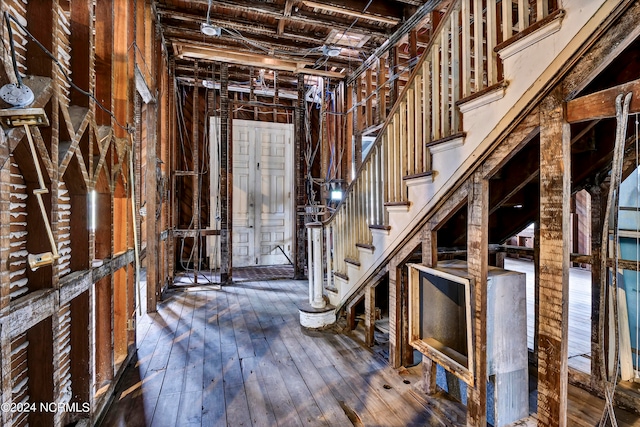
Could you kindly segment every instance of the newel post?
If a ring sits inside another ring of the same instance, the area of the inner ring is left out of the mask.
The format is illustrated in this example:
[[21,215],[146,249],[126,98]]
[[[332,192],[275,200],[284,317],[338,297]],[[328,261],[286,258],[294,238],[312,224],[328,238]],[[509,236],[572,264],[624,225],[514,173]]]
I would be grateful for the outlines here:
[[323,256],[322,251],[322,234],[323,228],[321,222],[312,222],[306,224],[308,236],[308,266],[309,288],[309,303],[313,308],[320,309],[325,308],[326,302],[323,297],[323,289],[324,281],[322,275],[323,270],[322,265]]
[[304,304],[299,308],[301,325],[306,328],[320,328],[326,326],[335,322],[335,308],[327,304],[323,294],[324,287],[323,266],[323,226],[321,222],[311,222],[306,224],[307,231],[308,263],[309,299],[308,304]]

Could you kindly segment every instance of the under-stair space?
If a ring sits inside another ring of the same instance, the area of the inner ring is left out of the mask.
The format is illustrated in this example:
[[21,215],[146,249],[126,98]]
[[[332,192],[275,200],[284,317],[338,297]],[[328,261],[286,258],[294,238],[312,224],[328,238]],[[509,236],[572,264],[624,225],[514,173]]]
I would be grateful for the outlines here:
[[[422,351],[426,393],[436,393],[436,366],[444,367],[468,385],[468,423],[484,425],[487,420],[487,392],[482,385],[491,365],[484,348],[487,338],[487,279],[490,267],[504,268],[506,257],[524,255],[531,257],[535,271],[530,355],[533,368],[541,372],[536,379],[538,423],[554,423],[567,398],[555,392],[570,381],[598,394],[614,394],[616,377],[610,385],[599,371],[607,359],[602,350],[614,345],[598,337],[608,321],[604,315],[606,294],[600,295],[600,280],[608,262],[600,253],[602,245],[598,229],[602,227],[617,127],[614,95],[637,89],[637,81],[629,82],[629,72],[636,71],[637,32],[628,33],[637,6],[612,2],[585,5],[581,2],[492,2],[464,0],[452,3],[440,20],[426,49],[332,216],[323,222],[324,260],[322,274],[329,303],[345,318],[347,331],[361,327],[361,341],[369,347],[376,342],[376,288],[383,282],[388,288],[388,363],[396,367],[414,363],[410,326],[414,301],[409,296],[407,264],[416,263],[435,268],[452,259],[464,260],[470,282],[467,299],[474,326],[468,357],[474,369],[459,370],[445,357],[433,359],[434,352]],[[591,266],[591,288],[584,302],[589,309],[589,331],[581,335],[590,344],[574,346],[568,343],[569,264]],[[534,223],[531,248],[509,245],[508,240]],[[637,396],[622,394],[618,388],[614,399],[637,408]],[[633,127],[625,124],[627,139],[620,144],[630,153]],[[590,204],[578,204],[589,216],[578,215],[577,197],[585,198],[588,191]],[[633,162],[627,154],[622,173],[628,175]],[[624,40],[613,54],[617,39]]]

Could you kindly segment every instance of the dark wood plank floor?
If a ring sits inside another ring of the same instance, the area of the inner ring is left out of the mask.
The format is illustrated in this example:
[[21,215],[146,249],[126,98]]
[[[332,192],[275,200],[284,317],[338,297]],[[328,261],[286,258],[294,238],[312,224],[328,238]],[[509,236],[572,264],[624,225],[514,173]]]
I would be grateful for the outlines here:
[[328,331],[308,333],[300,328],[297,307],[308,295],[307,281],[279,280],[238,283],[212,291],[177,292],[159,305],[158,313],[140,318],[138,325],[138,353],[118,387],[112,405],[101,424],[105,426],[314,426],[456,426],[465,424],[463,407],[441,394],[434,398],[425,396],[416,388],[419,377],[419,367],[395,371],[381,357],[364,348],[347,336]]

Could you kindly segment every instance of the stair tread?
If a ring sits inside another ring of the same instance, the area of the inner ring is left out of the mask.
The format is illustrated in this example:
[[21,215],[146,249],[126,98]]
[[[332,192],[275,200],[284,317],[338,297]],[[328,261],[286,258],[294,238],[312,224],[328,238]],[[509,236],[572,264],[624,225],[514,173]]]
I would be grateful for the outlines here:
[[362,266],[361,265],[360,261],[352,258],[345,258],[344,260],[346,263],[354,265],[360,267],[358,266]]

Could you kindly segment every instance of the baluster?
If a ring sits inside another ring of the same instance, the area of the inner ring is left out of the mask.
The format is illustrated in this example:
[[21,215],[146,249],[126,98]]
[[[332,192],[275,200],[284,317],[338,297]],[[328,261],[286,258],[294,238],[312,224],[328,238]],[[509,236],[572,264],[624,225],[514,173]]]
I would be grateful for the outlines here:
[[333,224],[325,227],[326,261],[326,283],[328,288],[333,288],[333,253],[332,249],[333,241],[332,235],[333,231]]
[[400,106],[400,119],[398,139],[398,144],[400,156],[399,171],[397,177],[400,189],[399,194],[399,201],[404,200],[403,183],[402,177],[408,174],[408,170],[409,168],[408,163],[407,148],[409,143],[409,138],[407,128],[407,123],[408,109],[407,100],[402,100]]
[[424,80],[424,76],[422,72],[417,75],[414,87],[415,88],[413,104],[413,116],[414,138],[414,152],[416,153],[415,164],[415,173],[419,173],[424,172],[424,152],[423,129],[421,97],[422,81]]
[[548,1],[546,0],[537,0],[537,14],[536,21],[539,21],[548,15]]
[[366,196],[366,192],[368,185],[368,165],[364,166],[362,178],[359,187],[359,216],[357,225],[358,227],[358,232],[357,243],[364,243],[364,225],[366,222],[368,202]]
[[390,165],[389,170],[387,174],[389,185],[391,188],[391,196],[389,202],[396,202],[396,198],[395,173],[397,153],[395,150],[396,133],[397,123],[397,114],[395,112],[389,125],[390,127],[389,138],[388,142],[389,146],[389,161]]
[[423,133],[425,141],[432,141],[431,126],[431,97],[430,99],[431,91],[431,83],[432,79],[431,70],[431,62],[428,58],[423,63],[423,84],[422,93],[423,119]]
[[349,257],[352,259],[357,259],[356,252],[356,248],[358,229],[358,213],[357,186],[358,182],[356,182],[355,191],[351,191],[351,220],[348,226],[351,231],[350,235],[351,235],[349,250]]
[[408,161],[407,174],[415,174],[417,170],[418,154],[415,145],[415,126],[414,122],[415,114],[415,89],[414,91],[415,80],[411,87],[407,91],[407,103],[406,101],[407,109],[407,139],[406,144],[407,148],[407,152],[411,152],[415,153],[413,161]]
[[474,0],[473,9],[474,44],[474,92],[480,91],[483,87],[483,45],[482,0]]
[[381,150],[378,146],[374,147],[375,151],[375,186],[376,184],[375,193],[375,215],[373,223],[375,225],[383,225],[382,218],[383,201],[384,198],[383,193],[383,188],[384,188],[382,184],[383,180],[381,170],[384,158]]
[[432,59],[432,125],[433,139],[438,139],[442,137],[440,125],[440,65],[439,46],[435,43],[433,44]]
[[441,137],[445,137],[449,135],[450,128],[449,115],[449,66],[450,62],[449,55],[449,33],[446,25],[443,25],[441,36],[441,63],[440,61],[441,69],[440,71],[441,75],[441,103],[440,107],[441,113],[441,122],[440,126],[441,130]]
[[371,163],[370,158],[366,166],[365,171],[364,180],[363,202],[363,215],[361,229],[362,236],[360,241],[366,243],[367,243],[367,236],[366,231],[371,215],[370,190],[371,192]]
[[487,85],[490,86],[498,82],[497,61],[497,55],[494,49],[497,43],[497,23],[496,4],[494,0],[488,0],[487,3],[486,21],[487,43]]
[[471,93],[471,57],[472,49],[471,51],[470,4],[470,0],[462,0],[461,3],[462,25],[462,36],[461,34],[462,41],[462,65],[461,63],[462,71],[462,97],[468,97]]
[[392,151],[393,127],[393,119],[389,123],[385,132],[385,143],[383,146],[384,148],[386,169],[384,170],[386,195],[385,202],[393,202],[393,190],[391,178],[393,168],[392,155],[391,151]]
[[334,241],[334,246],[336,250],[334,256],[336,264],[336,270],[344,274],[346,269],[345,270],[344,260],[345,256],[344,249],[344,238],[346,234],[344,223],[345,209],[346,211],[344,204],[336,219],[336,229],[334,235],[338,237]]
[[345,248],[345,258],[352,258],[351,253],[352,255],[352,245],[354,244],[353,237],[353,230],[352,223],[353,225],[354,200],[353,191],[349,192],[348,207],[348,211],[347,209],[348,214],[345,219],[345,227],[348,231],[347,236],[347,242],[346,240],[347,245]]
[[394,170],[392,178],[394,185],[394,201],[398,202],[402,200],[401,192],[400,192],[402,172],[402,158],[403,154],[401,148],[402,143],[401,136],[402,112],[406,111],[406,107],[401,104],[400,107],[394,116],[394,139],[393,143],[394,151]]
[[502,34],[503,36],[502,41],[505,41],[512,37],[513,30],[512,13],[512,0],[502,0]]
[[451,97],[451,133],[459,132],[459,117],[456,105],[460,92],[460,66],[459,62],[460,52],[460,43],[458,31],[459,21],[459,11],[456,7],[451,14],[451,80],[452,84]]
[[518,0],[518,31],[520,32],[529,26],[529,9],[528,0]]

